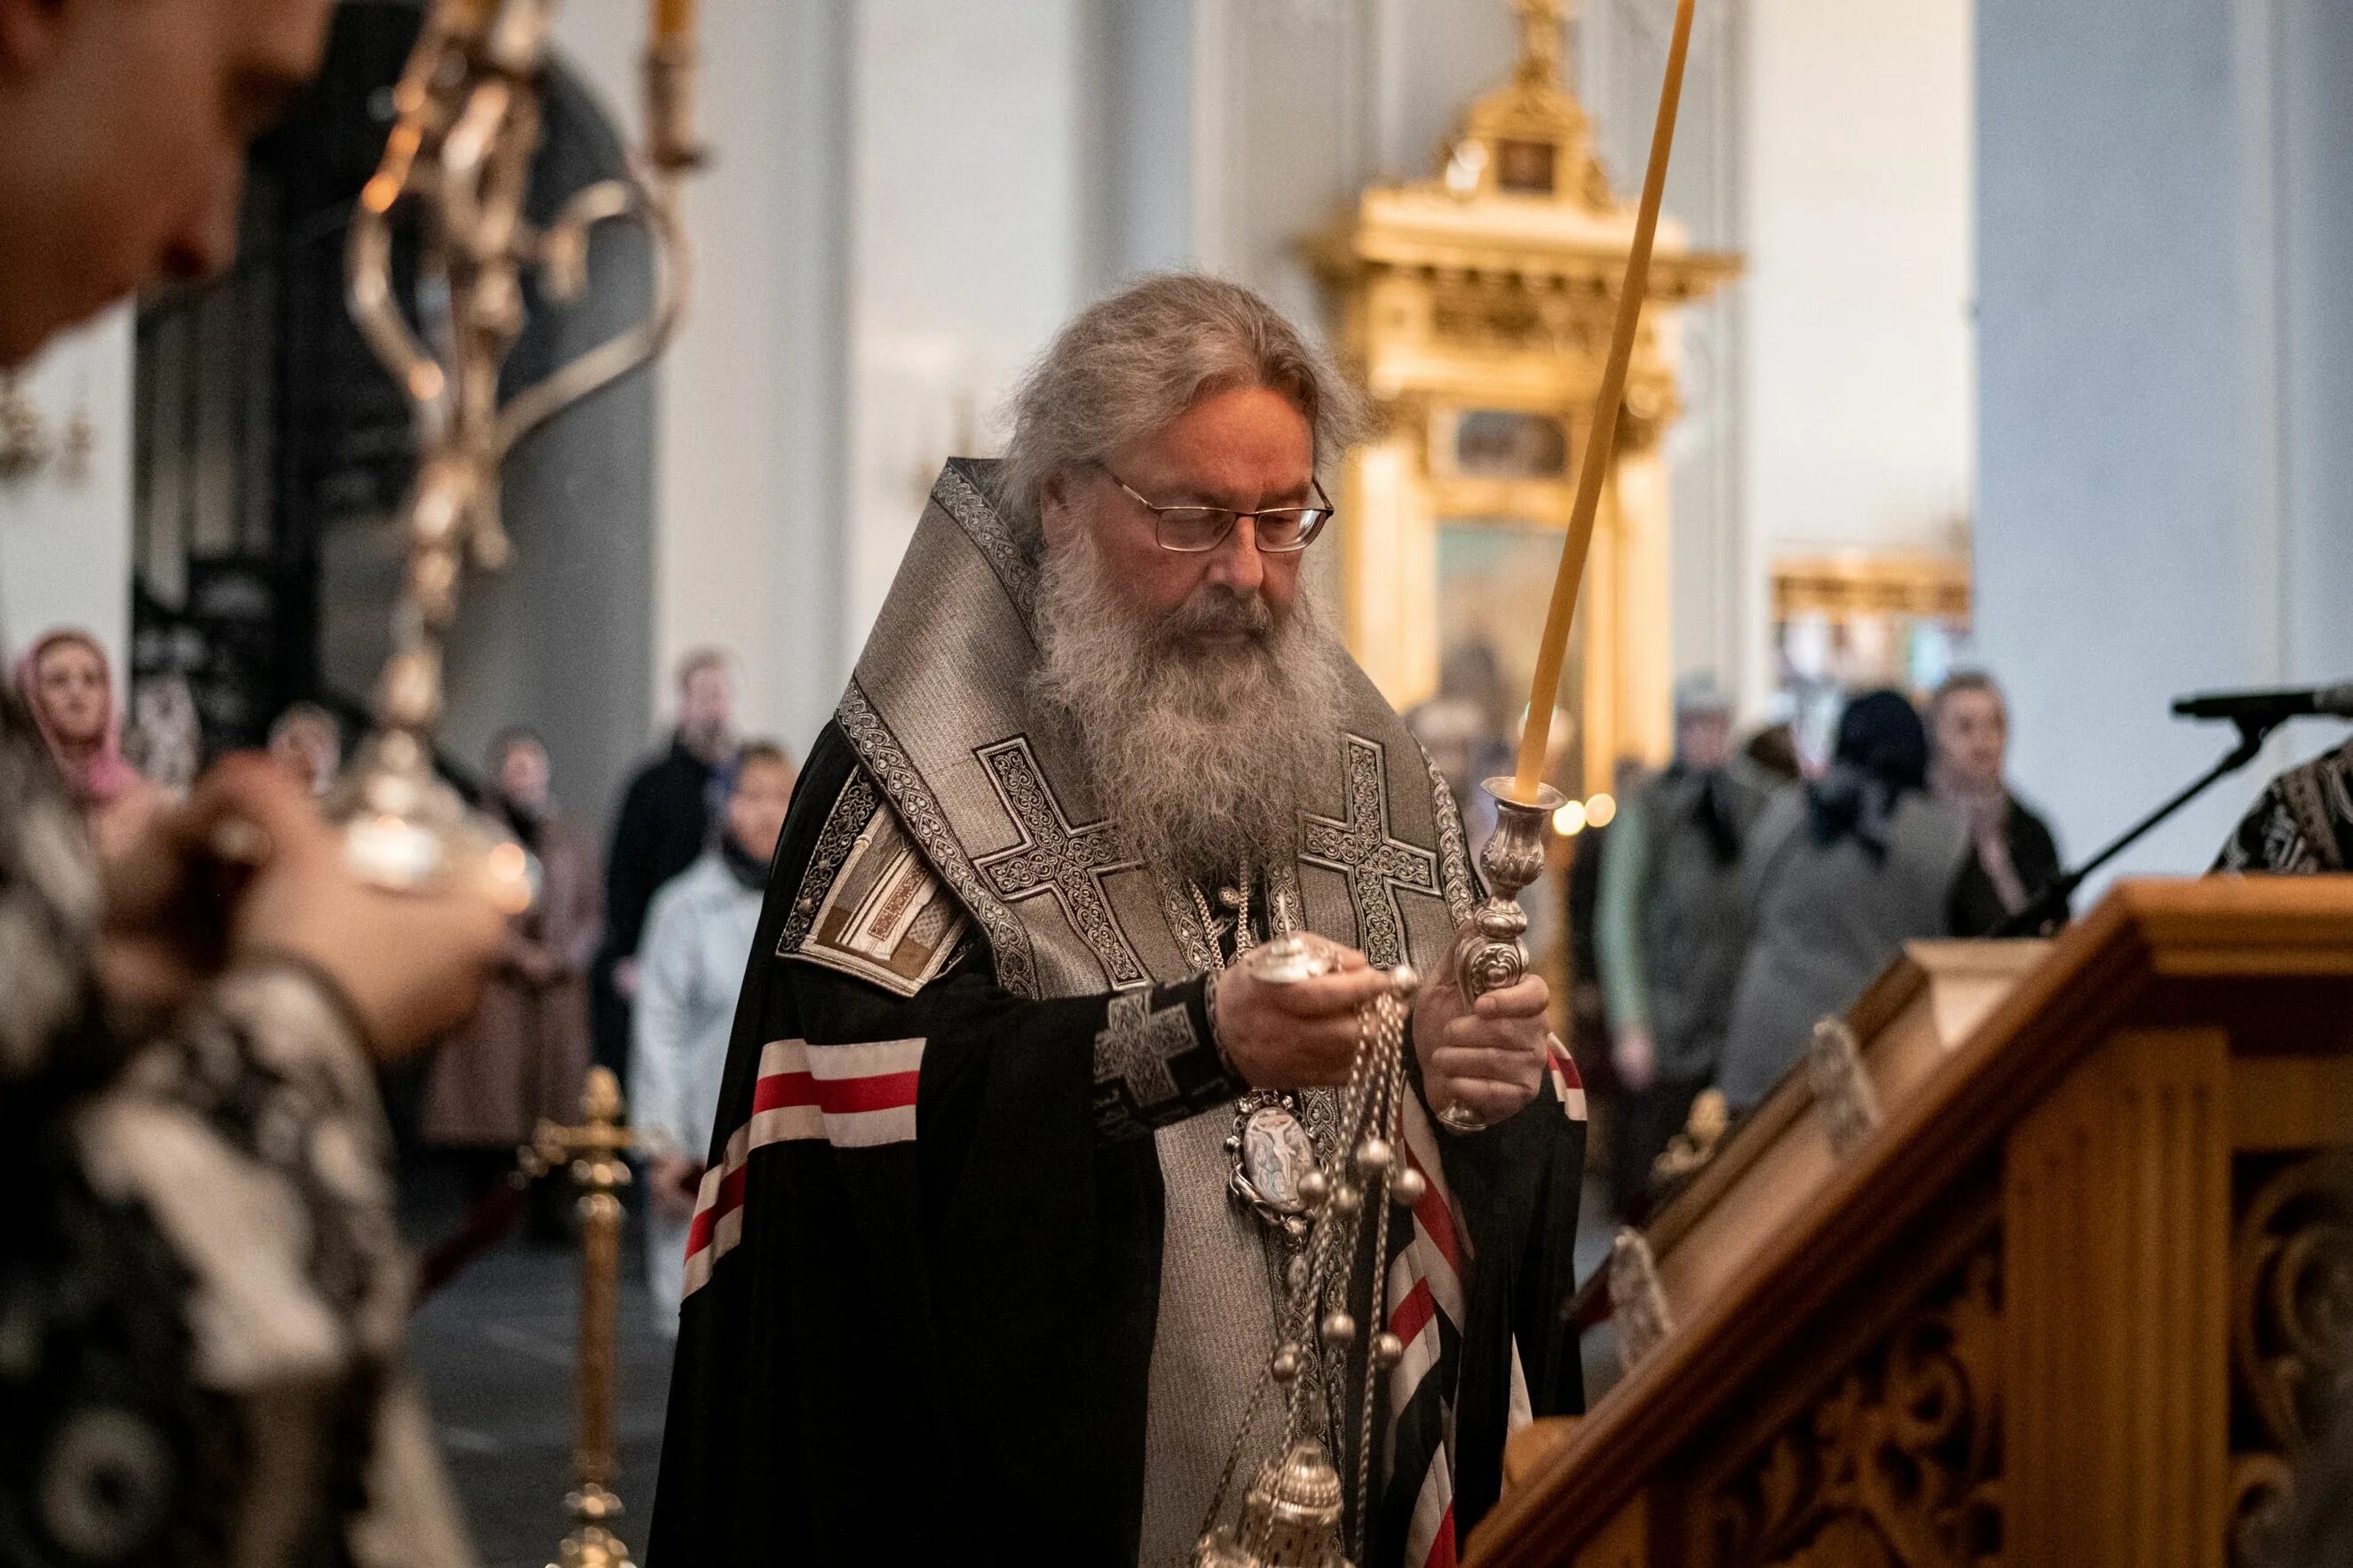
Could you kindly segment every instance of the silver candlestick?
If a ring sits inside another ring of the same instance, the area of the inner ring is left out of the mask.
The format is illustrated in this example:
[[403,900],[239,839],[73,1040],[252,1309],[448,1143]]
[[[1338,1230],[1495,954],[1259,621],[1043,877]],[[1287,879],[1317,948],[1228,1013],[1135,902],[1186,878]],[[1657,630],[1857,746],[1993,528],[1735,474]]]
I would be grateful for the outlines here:
[[[1529,956],[1522,941],[1529,921],[1516,896],[1545,869],[1547,826],[1567,798],[1556,788],[1540,784],[1533,805],[1515,799],[1516,779],[1504,775],[1485,780],[1481,786],[1496,806],[1496,828],[1481,853],[1480,865],[1491,890],[1457,931],[1449,969],[1466,1002],[1517,983],[1527,972]],[[1471,1108],[1458,1101],[1440,1110],[1438,1119],[1453,1131],[1468,1132],[1482,1130],[1486,1124]]]

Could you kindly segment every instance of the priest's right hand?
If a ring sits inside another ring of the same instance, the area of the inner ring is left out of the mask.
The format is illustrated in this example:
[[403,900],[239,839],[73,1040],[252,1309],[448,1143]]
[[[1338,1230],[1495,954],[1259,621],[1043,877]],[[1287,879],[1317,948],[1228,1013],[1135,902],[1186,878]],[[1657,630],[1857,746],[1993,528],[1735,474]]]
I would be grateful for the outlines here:
[[1245,962],[1217,975],[1214,1014],[1218,1042],[1235,1071],[1253,1088],[1282,1089],[1345,1083],[1359,1045],[1358,1008],[1391,987],[1388,974],[1369,965],[1361,952],[1335,947],[1339,965],[1334,972],[1290,983],[1271,983],[1253,976]]

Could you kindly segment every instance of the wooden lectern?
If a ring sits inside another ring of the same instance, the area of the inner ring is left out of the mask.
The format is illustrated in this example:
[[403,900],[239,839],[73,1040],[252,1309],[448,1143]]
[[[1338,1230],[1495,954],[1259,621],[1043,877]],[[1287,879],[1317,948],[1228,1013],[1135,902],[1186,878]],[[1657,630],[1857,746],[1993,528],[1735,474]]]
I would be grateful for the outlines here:
[[2353,878],[2126,882],[2053,944],[1924,943],[1879,983],[1662,1211],[1639,1245],[1623,1237],[1611,1266],[1615,1321],[1639,1351],[1624,1379],[1578,1420],[1543,1424],[1515,1439],[1505,1498],[1468,1543],[1471,1563],[1932,1568],[1999,1563],[2145,1568],[2227,1568],[2284,1496],[2291,1468],[2353,1373],[2353,1217],[2341,1145],[2353,1138]]

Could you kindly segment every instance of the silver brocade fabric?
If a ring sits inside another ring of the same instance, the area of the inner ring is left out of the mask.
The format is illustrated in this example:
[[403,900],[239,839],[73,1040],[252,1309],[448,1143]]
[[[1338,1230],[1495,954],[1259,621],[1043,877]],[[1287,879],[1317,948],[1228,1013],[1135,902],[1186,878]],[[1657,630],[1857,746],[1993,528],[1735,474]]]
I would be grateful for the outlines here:
[[[942,473],[836,717],[933,868],[990,941],[1000,984],[1024,997],[1085,995],[1181,980],[1212,967],[1212,938],[1176,879],[1132,858],[1078,761],[1030,722],[1027,692],[1039,656],[1031,624],[1037,574],[992,505],[989,464],[955,460]],[[1268,1233],[1228,1194],[1229,1106],[1159,1131],[1154,1142],[1166,1188],[1164,1264],[1147,1408],[1147,1478],[1142,1563],[1187,1561],[1246,1402],[1272,1342],[1271,1248]],[[1309,792],[1297,861],[1270,872],[1271,895],[1312,930],[1364,951],[1377,965],[1439,963],[1476,895],[1458,812],[1446,786],[1373,684],[1352,667],[1345,708],[1334,717],[1330,773]]]
[[[990,463],[954,460],[942,473],[836,716],[922,852],[992,943],[1000,984],[1024,997],[1082,995],[1180,980],[1208,966],[1208,935],[1175,879],[1132,859],[1078,762],[1030,721],[1028,688],[1039,657],[1030,622],[1037,576],[988,499]],[[1275,896],[1291,900],[1309,928],[1364,951],[1377,965],[1437,963],[1475,895],[1472,870],[1452,797],[1378,690],[1352,666],[1345,709],[1335,716],[1329,775],[1311,787],[1297,861],[1274,869]]]

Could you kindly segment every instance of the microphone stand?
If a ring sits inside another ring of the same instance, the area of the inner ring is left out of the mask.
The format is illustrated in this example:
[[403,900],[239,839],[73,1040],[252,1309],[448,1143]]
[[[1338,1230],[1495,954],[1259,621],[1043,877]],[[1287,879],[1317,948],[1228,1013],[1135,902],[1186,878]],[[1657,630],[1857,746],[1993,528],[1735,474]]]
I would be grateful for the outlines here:
[[2219,762],[2080,866],[2060,875],[2035,895],[2025,907],[1995,927],[1989,934],[1997,938],[2046,935],[2066,915],[2073,894],[2093,873],[2154,829],[2217,782],[2246,766],[2259,755],[2270,734],[2286,721],[2284,715],[2262,714],[2234,717],[2240,740]]

